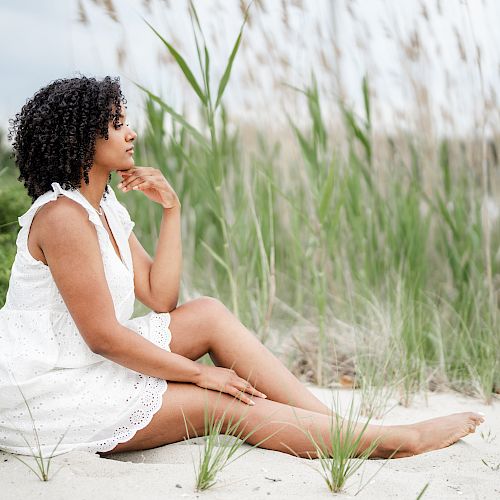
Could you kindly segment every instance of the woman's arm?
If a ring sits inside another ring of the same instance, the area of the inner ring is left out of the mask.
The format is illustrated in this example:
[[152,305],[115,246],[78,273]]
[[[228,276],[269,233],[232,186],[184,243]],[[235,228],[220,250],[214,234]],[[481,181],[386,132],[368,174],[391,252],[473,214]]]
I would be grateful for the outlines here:
[[238,376],[234,370],[216,366],[212,367],[198,363],[174,352],[168,352],[142,337],[128,328],[119,325],[108,337],[111,341],[94,351],[98,354],[110,360],[137,372],[171,381],[192,383],[206,389],[227,393],[247,404],[255,404],[249,395],[255,394],[261,397],[267,397],[250,384],[244,379]]
[[155,303],[162,305],[164,310],[159,312],[169,312],[177,307],[179,293],[182,262],[181,223],[180,217],[181,209],[180,204],[172,208],[164,208],[160,228],[159,238],[157,243],[155,255],[150,271],[149,276],[151,295]]
[[198,383],[202,374],[203,366],[190,359],[175,353],[169,352],[143,337],[139,334],[117,322],[114,327],[109,329],[101,338],[101,343],[94,347],[93,352],[132,370],[151,376],[171,381]]
[[118,187],[125,191],[139,190],[152,201],[160,204],[163,208],[163,212],[159,237],[153,261],[149,269],[148,278],[149,286],[148,301],[156,305],[156,312],[169,312],[176,308],[178,301],[182,263],[181,226],[180,216],[181,206],[178,196],[159,169],[148,167],[135,167],[127,171],[118,171],[123,180]]
[[62,197],[45,205],[35,217],[40,217],[40,244],[54,280],[63,299],[81,335],[91,351],[138,372],[164,379],[196,383],[203,369],[199,364],[178,354],[166,351],[118,322],[111,294],[107,283],[96,230],[93,223],[89,221],[87,212],[81,205],[66,197]]

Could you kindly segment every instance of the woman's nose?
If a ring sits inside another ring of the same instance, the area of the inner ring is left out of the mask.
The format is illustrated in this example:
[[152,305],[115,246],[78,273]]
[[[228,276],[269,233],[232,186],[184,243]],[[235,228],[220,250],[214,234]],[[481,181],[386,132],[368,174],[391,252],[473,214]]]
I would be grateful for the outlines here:
[[130,128],[129,131],[128,140],[132,141],[136,139],[137,135],[137,134],[134,130]]

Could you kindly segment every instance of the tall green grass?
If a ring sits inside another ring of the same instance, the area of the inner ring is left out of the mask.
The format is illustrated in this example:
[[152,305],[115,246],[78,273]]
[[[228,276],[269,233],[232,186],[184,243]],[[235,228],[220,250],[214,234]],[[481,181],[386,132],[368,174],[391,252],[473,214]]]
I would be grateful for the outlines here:
[[[308,110],[308,125],[300,126],[289,115],[289,136],[274,138],[256,123],[254,137],[242,132],[224,107],[224,94],[229,85],[232,66],[238,63],[238,49],[243,42],[244,22],[221,74],[213,75],[209,48],[196,12],[191,6],[192,30],[196,41],[198,69],[191,68],[174,46],[151,24],[161,46],[172,56],[190,85],[203,117],[201,124],[191,123],[160,97],[138,83],[145,93],[146,131],[137,139],[136,164],[160,168],[178,193],[183,205],[182,224],[184,262],[181,301],[203,293],[220,297],[261,340],[284,355],[297,317],[309,324],[308,334],[298,335],[302,350],[294,355],[303,358],[312,382],[329,386],[339,378],[342,360],[351,359],[359,380],[367,389],[390,384],[400,403],[410,404],[413,393],[422,389],[449,388],[490,400],[500,389],[500,343],[498,314],[500,273],[500,228],[498,219],[485,216],[485,200],[493,192],[494,176],[485,183],[477,154],[477,138],[434,137],[426,143],[418,131],[381,136],[373,119],[369,77],[359,83],[363,109],[358,113],[340,99],[335,104],[342,119],[335,133],[324,118],[333,103],[321,95],[313,75],[307,88],[297,89]],[[149,202],[142,194],[116,192],[136,222],[135,232],[148,251],[153,255],[162,208]],[[494,148],[484,159],[490,165],[495,161]]]
[[[368,77],[360,84],[364,105],[362,116],[338,101],[347,143],[339,143],[325,124],[320,94],[313,75],[309,88],[298,89],[307,105],[310,127],[300,128],[290,116],[289,123],[294,139],[292,143],[273,142],[257,126],[257,147],[249,148],[238,127],[229,127],[222,103],[222,97],[241,39],[242,27],[220,81],[217,100],[210,86],[210,55],[197,14],[192,7],[193,33],[197,41],[200,84],[182,56],[151,26],[192,87],[206,121],[199,129],[173,110],[167,102],[145,89],[148,132],[138,140],[137,163],[160,166],[183,200],[183,231],[185,255],[184,298],[201,293],[219,296],[263,341],[278,344],[277,331],[286,340],[290,308],[315,325],[315,335],[302,339],[313,354],[313,381],[323,386],[338,376],[337,356],[354,355],[355,343],[340,353],[335,349],[343,332],[333,329],[336,319],[356,326],[354,335],[370,331],[369,342],[388,346],[375,362],[386,366],[383,383],[395,382],[401,403],[410,404],[413,393],[429,387],[446,387],[481,396],[488,402],[500,383],[497,293],[485,278],[488,266],[497,280],[500,262],[485,260],[485,255],[495,255],[493,245],[500,241],[498,224],[491,226],[491,250],[487,252],[481,208],[486,195],[474,167],[461,152],[467,143],[457,145],[447,138],[436,142],[435,165],[421,151],[416,137],[374,137]],[[154,225],[148,215],[147,202],[137,196],[129,203],[135,215]],[[296,151],[296,155],[281,155],[283,148]],[[155,236],[152,228],[150,249]]]

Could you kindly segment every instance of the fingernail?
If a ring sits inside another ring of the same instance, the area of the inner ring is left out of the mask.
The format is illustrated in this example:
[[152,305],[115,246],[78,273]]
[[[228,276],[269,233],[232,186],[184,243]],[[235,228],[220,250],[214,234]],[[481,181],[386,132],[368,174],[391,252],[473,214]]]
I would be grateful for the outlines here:
[[121,182],[116,186],[120,188],[122,186],[122,182]]
[[267,395],[263,394],[262,395],[263,398],[267,398]]
[[255,405],[255,402],[252,400],[250,400],[250,404],[253,405]]
[[136,190],[138,189],[138,186],[134,186],[133,189]]

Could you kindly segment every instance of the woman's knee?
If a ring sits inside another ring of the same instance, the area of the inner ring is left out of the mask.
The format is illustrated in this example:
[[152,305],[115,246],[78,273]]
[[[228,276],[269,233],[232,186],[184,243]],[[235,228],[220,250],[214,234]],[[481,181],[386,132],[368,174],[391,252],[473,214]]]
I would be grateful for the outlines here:
[[197,313],[210,325],[216,325],[225,320],[231,314],[229,310],[219,299],[208,296],[202,296],[191,301],[197,309]]

